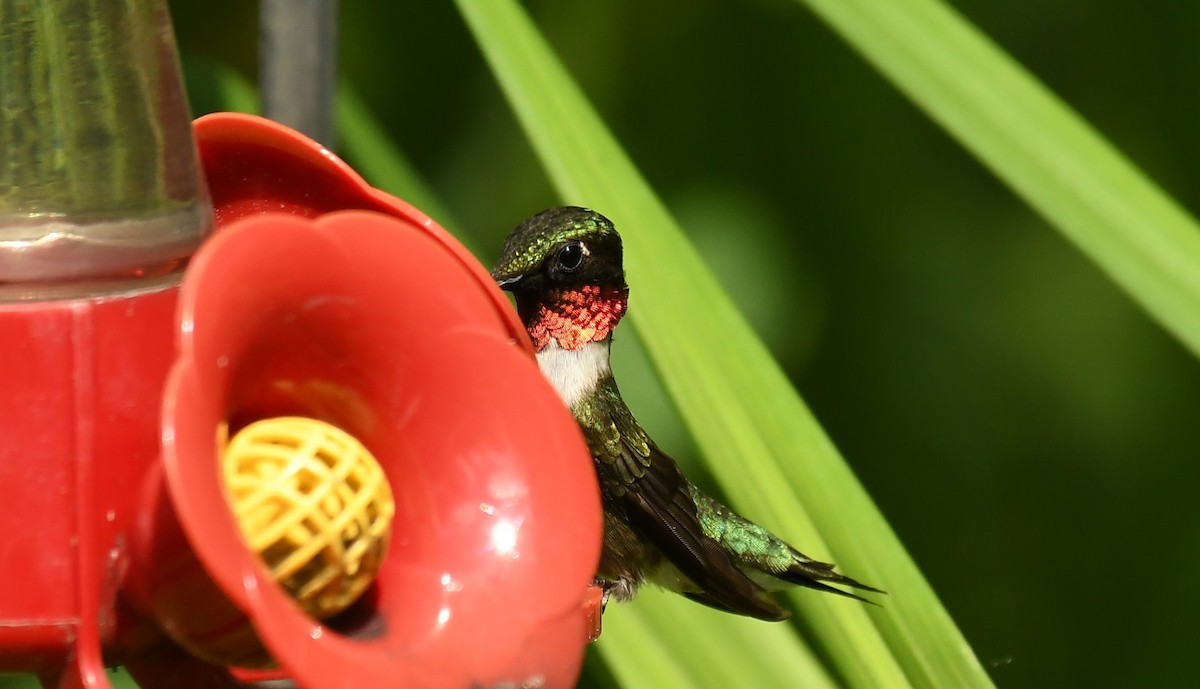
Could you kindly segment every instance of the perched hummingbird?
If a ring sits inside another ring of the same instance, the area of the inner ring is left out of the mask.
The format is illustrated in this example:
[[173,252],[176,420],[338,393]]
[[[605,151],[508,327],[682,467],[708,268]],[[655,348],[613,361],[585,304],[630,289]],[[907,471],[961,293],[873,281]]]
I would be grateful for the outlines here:
[[621,239],[612,223],[594,210],[564,206],[542,212],[514,228],[491,275],[501,287],[514,293],[517,308],[536,350],[539,366],[577,420],[592,454],[603,497],[603,550],[596,578],[609,596],[621,601],[631,599],[646,580],[718,609],[766,620],[783,620],[789,614],[766,594],[793,584],[865,600],[824,582],[880,592],[832,570],[833,565],[810,559],[764,528],[745,519],[692,485],[670,457],[658,448],[625,405],[612,374],[609,357],[612,334],[627,309],[629,291],[625,280]]

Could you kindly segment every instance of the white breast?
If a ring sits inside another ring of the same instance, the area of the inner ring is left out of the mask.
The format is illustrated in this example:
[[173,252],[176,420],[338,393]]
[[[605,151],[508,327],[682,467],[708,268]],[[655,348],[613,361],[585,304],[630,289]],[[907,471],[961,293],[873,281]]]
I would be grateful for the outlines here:
[[575,351],[563,349],[552,339],[542,351],[536,354],[540,369],[558,393],[563,402],[570,408],[592,392],[601,378],[610,373],[609,356],[609,341],[592,342]]

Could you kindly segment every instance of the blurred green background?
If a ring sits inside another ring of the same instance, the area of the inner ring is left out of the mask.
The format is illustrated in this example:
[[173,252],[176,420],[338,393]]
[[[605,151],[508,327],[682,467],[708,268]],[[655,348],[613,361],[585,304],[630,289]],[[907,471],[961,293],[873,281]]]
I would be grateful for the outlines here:
[[[604,118],[718,273],[882,509],[1000,687],[1193,687],[1200,616],[1200,513],[1193,495],[1200,482],[1200,366],[1105,277],[798,3],[787,0],[619,0],[567,3],[546,0],[525,3]],[[491,261],[513,224],[558,201],[452,4],[342,1],[341,69],[453,215],[442,219]],[[1200,208],[1200,79],[1200,4],[1159,0],[1131,3],[1108,0],[960,0],[952,4],[1053,89],[1185,207]],[[255,78],[258,4],[241,0],[176,0],[171,3],[181,49],[187,56],[221,64]],[[630,335],[616,344],[617,374],[632,406],[665,448],[687,463],[694,450]],[[638,275],[631,275],[632,308],[637,309]]]
[[[788,0],[544,2],[525,4],[604,118],[734,295],[904,541],[1000,687],[1174,687],[1191,685],[1200,620],[1200,513],[1193,495],[1200,482],[1200,366],[1094,267],[799,4]],[[524,217],[558,201],[451,3],[343,2],[341,68],[455,217],[446,220],[491,262],[508,230]],[[1104,0],[971,0],[951,3],[1065,99],[1179,201],[1195,211],[1200,204],[1200,97],[1200,5],[1162,0],[1134,3]],[[254,76],[257,22],[254,2],[172,2],[181,50]],[[665,448],[686,458],[691,446],[628,335],[617,340],[617,373],[631,403]],[[639,279],[630,275],[635,310]]]

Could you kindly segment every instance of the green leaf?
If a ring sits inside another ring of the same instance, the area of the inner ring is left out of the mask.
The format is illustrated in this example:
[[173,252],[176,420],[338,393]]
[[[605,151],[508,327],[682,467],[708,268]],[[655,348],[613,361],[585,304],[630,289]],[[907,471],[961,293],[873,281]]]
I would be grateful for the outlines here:
[[803,0],[904,92],[1082,250],[1195,355],[1200,352],[1200,225],[1058,98],[968,22],[938,0]]
[[[720,484],[746,515],[766,524],[813,555],[838,562],[845,572],[894,592],[878,609],[841,599],[801,591],[791,597],[838,676],[849,687],[991,687],[991,683],[941,604],[782,372],[731,303],[671,217],[616,142],[521,9],[513,2],[459,0],[458,5],[564,201],[599,208],[624,230],[628,274],[633,290],[630,314],[640,336]],[[737,657],[743,652],[730,646],[727,652]],[[698,655],[693,660],[706,663],[712,659]]]
[[773,625],[704,608],[679,596],[649,588],[640,594],[635,604],[610,607],[604,618],[604,632],[598,643],[607,663],[624,686],[690,689],[727,689],[731,687],[803,687],[807,689],[835,689],[837,685],[806,646],[798,644],[792,629],[785,625]]

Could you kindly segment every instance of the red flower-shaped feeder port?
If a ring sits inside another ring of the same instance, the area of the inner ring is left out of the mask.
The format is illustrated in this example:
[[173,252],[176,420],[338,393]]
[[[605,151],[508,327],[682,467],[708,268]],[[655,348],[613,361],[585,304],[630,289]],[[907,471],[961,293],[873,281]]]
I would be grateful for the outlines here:
[[[169,375],[164,396],[162,471],[147,482],[131,572],[133,601],[206,668],[261,665],[272,660],[303,687],[359,687],[570,686],[576,678],[590,630],[584,596],[595,616],[595,590],[588,590],[600,549],[600,502],[587,451],[572,418],[539,373],[521,324],[482,266],[451,236],[414,208],[371,187],[328,151],[283,126],[252,116],[223,114],[200,118],[194,127],[218,226],[188,266],[179,297],[178,358]],[[218,469],[219,431],[278,415],[305,416],[335,424],[362,442],[380,462],[396,497],[390,552],[366,597],[327,622],[307,617],[246,546],[227,502]],[[160,653],[127,663],[143,686],[175,686],[189,662],[183,653]]]

